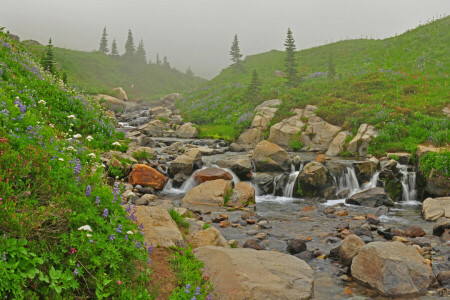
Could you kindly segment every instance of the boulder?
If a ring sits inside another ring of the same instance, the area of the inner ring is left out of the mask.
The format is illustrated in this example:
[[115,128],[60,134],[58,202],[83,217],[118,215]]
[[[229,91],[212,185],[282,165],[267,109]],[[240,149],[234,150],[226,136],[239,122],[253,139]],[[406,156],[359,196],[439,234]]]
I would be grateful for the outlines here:
[[346,236],[339,248],[339,261],[343,266],[348,267],[351,265],[353,259],[361,248],[365,245],[364,241],[358,236],[353,234],[349,234],[351,235]]
[[410,238],[422,237],[426,235],[426,233],[420,226],[412,225],[410,226],[408,226],[405,231],[406,236]]
[[444,148],[435,147],[431,145],[429,146],[422,145],[418,145],[418,147],[416,153],[417,158],[420,160],[421,157],[425,154],[431,152],[440,152],[444,150]]
[[425,220],[430,221],[435,221],[442,217],[450,218],[450,197],[442,197],[440,198],[428,198],[423,202],[422,207],[422,213]]
[[164,147],[163,152],[169,154],[176,155],[179,153],[184,153],[185,151],[185,149],[182,143],[180,142],[176,142],[165,148]]
[[245,147],[242,145],[235,143],[231,143],[229,146],[229,151],[234,152],[243,152],[245,151]]
[[361,162],[356,162],[352,165],[355,167],[355,173],[357,178],[360,185],[366,182],[370,181],[374,173],[376,172],[378,165],[376,162],[372,161],[365,161]]
[[333,187],[333,181],[331,176],[328,170],[324,165],[318,162],[310,162],[304,166],[298,177],[298,183],[299,187],[297,189],[299,196],[316,197],[326,197],[327,191],[329,188]]
[[372,287],[385,296],[392,297],[419,294],[425,293],[430,286],[435,282],[435,278],[431,269],[425,260],[414,247],[407,246],[400,242],[372,242],[361,248],[353,259],[351,266],[351,273],[353,278]]
[[377,137],[378,134],[374,127],[371,125],[366,124],[362,124],[359,128],[357,133],[355,137],[351,140],[347,147],[347,149],[350,153],[355,154],[361,156],[366,156],[367,154],[367,150],[370,142],[373,138]]
[[261,129],[259,128],[249,128],[251,129],[246,129],[239,137],[237,141],[238,144],[243,146],[246,149],[251,149],[255,147],[263,138],[263,133]]
[[204,271],[205,275],[209,276],[218,300],[231,299],[251,299],[268,300],[279,299],[294,300],[310,299],[313,294],[314,271],[302,260],[290,255],[271,251],[258,251],[251,249],[236,248],[234,249],[210,246],[198,248],[195,255],[201,261],[205,264]]
[[400,152],[398,153],[388,153],[387,155],[388,159],[394,159],[399,163],[403,165],[408,165],[411,159],[411,155],[410,153]]
[[234,156],[226,160],[222,160],[217,163],[220,167],[229,169],[233,172],[242,180],[248,180],[251,178],[252,166],[250,158],[246,156],[242,155],[240,156]]
[[287,243],[287,247],[286,249],[290,254],[295,255],[293,254],[298,254],[302,252],[307,250],[307,246],[305,240],[299,239],[289,239]]
[[265,250],[266,248],[262,245],[261,244],[259,240],[255,239],[250,239],[246,240],[243,246],[243,248],[248,248],[256,250]]
[[208,209],[210,210],[224,205],[225,196],[232,190],[232,185],[230,181],[222,179],[218,179],[216,180],[208,181],[196,186],[189,191],[184,197],[181,202],[181,207],[191,208]]
[[238,208],[246,206],[249,204],[254,204],[255,202],[255,190],[252,186],[245,182],[241,182],[237,183],[227,203],[227,206]]
[[197,137],[198,133],[198,130],[190,123],[186,123],[177,128],[176,132],[175,132],[177,137],[182,138],[186,138],[188,139]]
[[231,174],[225,170],[220,168],[214,167],[208,167],[208,168],[200,170],[195,172],[194,177],[195,181],[200,184],[205,182],[208,181],[220,179],[229,180],[233,180],[233,178]]
[[194,158],[190,156],[186,155],[180,155],[173,161],[171,163],[168,170],[169,172],[169,176],[173,178],[176,174],[181,173],[186,175],[189,176],[192,174],[193,170]]
[[196,148],[193,148],[184,154],[194,159],[194,162],[197,162],[201,160],[202,158],[202,154],[200,150]]
[[212,226],[204,230],[200,230],[194,233],[190,241],[192,248],[193,249],[194,249],[205,246],[215,246],[219,247],[230,248],[230,246],[226,240],[216,228]]
[[155,137],[160,137],[167,136],[169,131],[170,133],[171,131],[169,125],[165,123],[158,119],[154,120],[153,120],[146,124],[139,127],[138,128],[139,130],[148,136]]
[[385,188],[377,187],[358,193],[357,193],[352,196],[345,201],[346,204],[350,204],[371,207],[377,207],[385,205],[386,206],[392,206],[395,204],[390,197],[386,193],[384,189]]
[[117,113],[123,111],[125,107],[125,102],[119,99],[108,95],[99,94],[93,97],[101,102],[99,103],[105,103],[106,108],[111,110]]
[[153,149],[149,147],[143,147],[133,143],[130,143],[129,147],[126,152],[126,154],[133,157],[137,154],[144,152],[146,153],[149,158],[153,158],[153,160],[156,156],[156,151]]
[[258,187],[260,189],[265,193],[263,194],[268,194],[273,192],[273,184],[275,175],[272,173],[256,173],[254,180],[255,183]]
[[336,136],[332,141],[326,153],[327,156],[332,157],[338,156],[344,149],[344,145],[346,140],[348,136],[351,136],[351,133],[347,131],[342,131],[344,132],[339,132]]
[[157,107],[153,107],[149,110],[149,114],[152,116],[156,116],[160,114],[161,113],[162,113],[168,109],[162,106],[155,106]]
[[442,176],[438,170],[434,169],[433,168],[427,180],[426,187],[426,191],[431,195],[437,197],[441,197],[450,196],[450,181]]
[[275,172],[279,171],[281,172],[288,171],[290,167],[290,163],[288,153],[283,149],[279,146],[273,143],[266,141],[261,141],[255,148],[252,153],[252,158],[256,168],[256,171],[261,172]]
[[137,184],[148,187],[151,187],[157,190],[163,190],[164,186],[168,179],[168,178],[149,166],[141,164],[136,164],[133,168],[129,176],[128,182],[133,185],[137,185]]
[[444,230],[450,229],[450,218],[442,217],[440,218],[439,218],[433,227],[433,235],[440,236],[446,231]]
[[187,246],[185,241],[175,222],[172,219],[167,210],[156,207],[146,206],[137,206],[136,216],[138,220],[138,223],[142,223],[144,236],[145,241],[150,245],[156,246],[159,245],[163,247],[173,247],[171,246],[183,247]]
[[128,98],[126,93],[122,87],[116,87],[118,88],[114,88],[113,91],[117,91],[118,93],[117,98],[123,101],[128,101]]

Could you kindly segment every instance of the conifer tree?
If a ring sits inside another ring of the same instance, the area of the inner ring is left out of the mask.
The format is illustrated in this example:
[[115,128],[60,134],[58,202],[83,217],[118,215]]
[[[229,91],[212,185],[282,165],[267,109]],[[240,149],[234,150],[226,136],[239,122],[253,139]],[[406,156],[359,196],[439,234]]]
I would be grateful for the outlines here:
[[136,52],[135,45],[134,47],[134,42],[132,32],[133,31],[129,30],[127,40],[125,44],[125,52],[124,56],[130,57],[134,57]]
[[334,57],[330,54],[328,62],[328,76],[327,74],[328,79],[332,81],[335,80],[336,75],[334,63],[333,58]]
[[111,56],[115,56],[115,57],[119,56],[116,40],[114,38],[111,46]]
[[165,56],[164,55],[163,62],[163,67],[168,68],[170,69],[171,67],[169,62],[168,61],[167,57]]
[[194,77],[194,74],[190,66],[187,68],[187,69],[185,74],[189,77]]
[[247,93],[246,93],[248,101],[255,103],[259,100],[261,92],[261,86],[262,84],[259,78],[258,74],[256,70],[253,70],[252,79],[247,91]]
[[288,85],[293,86],[293,87],[297,85],[299,81],[297,68],[298,66],[295,55],[296,48],[294,39],[292,35],[292,32],[290,28],[288,28],[287,37],[284,45],[286,48],[285,53],[285,58],[286,76]]
[[100,42],[99,51],[105,54],[107,54],[109,50],[108,47],[107,33],[106,26],[105,26],[103,30],[103,32],[102,37]]
[[156,58],[156,63],[157,65],[161,65],[161,61],[158,52]]
[[144,44],[142,39],[141,39],[138,46],[136,53],[136,57],[138,62],[145,64],[146,64],[147,60],[146,59],[146,54]]
[[68,81],[68,77],[66,72],[63,72],[62,76],[62,80],[65,86],[66,86]]
[[56,74],[56,62],[54,58],[52,41],[51,38],[50,38],[43,57],[42,61],[42,65],[45,71],[47,71],[54,75]]
[[231,57],[231,62],[232,60],[233,64],[238,65],[241,61],[242,55],[240,52],[239,43],[237,35],[237,33],[234,38],[234,40],[232,44],[231,49],[229,53]]

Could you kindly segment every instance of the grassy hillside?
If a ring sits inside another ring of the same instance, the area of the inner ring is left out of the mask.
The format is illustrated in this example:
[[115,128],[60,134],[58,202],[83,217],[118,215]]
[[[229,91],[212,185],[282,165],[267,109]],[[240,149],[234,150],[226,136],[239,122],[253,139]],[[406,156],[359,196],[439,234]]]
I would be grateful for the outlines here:
[[[179,71],[154,64],[145,64],[134,63],[120,57],[113,57],[97,52],[86,52],[71,50],[60,48],[54,48],[54,54],[60,68],[68,74],[68,78],[71,83],[81,87],[89,93],[97,93],[120,86],[124,88],[130,98],[147,100],[154,99],[169,93],[185,91],[197,87],[205,82],[204,79],[194,76],[189,76]],[[28,46],[36,58],[40,58],[45,47],[43,46]]]
[[[371,153],[382,154],[387,151],[414,150],[417,144],[427,142],[439,145],[449,144],[450,140],[449,133],[450,123],[441,112],[442,108],[450,103],[448,82],[450,57],[448,50],[450,43],[450,16],[415,29],[398,36],[382,40],[349,40],[304,50],[298,52],[299,72],[303,79],[302,83],[296,88],[287,88],[284,78],[273,76],[274,70],[284,70],[284,52],[274,51],[246,57],[243,63],[243,70],[233,67],[226,68],[215,78],[200,88],[185,94],[178,106],[184,113],[184,118],[199,125],[202,135],[235,139],[245,127],[250,125],[254,108],[258,103],[268,99],[278,98],[284,101],[273,122],[277,122],[289,115],[292,108],[315,104],[319,107],[317,114],[329,122],[338,125],[355,133],[361,123],[367,122],[375,125],[381,132],[380,137],[372,144]],[[246,99],[245,95],[253,70],[257,71],[262,82],[262,90],[258,101],[250,103]],[[335,81],[327,79],[328,62],[331,55],[337,74]]]

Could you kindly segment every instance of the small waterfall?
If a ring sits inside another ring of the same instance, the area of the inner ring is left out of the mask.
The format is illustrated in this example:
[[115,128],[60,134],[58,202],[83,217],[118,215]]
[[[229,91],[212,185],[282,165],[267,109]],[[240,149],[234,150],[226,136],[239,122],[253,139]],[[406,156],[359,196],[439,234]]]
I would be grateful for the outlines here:
[[366,190],[377,187],[377,184],[379,177],[380,172],[378,171],[376,171],[369,182],[363,184],[362,189],[363,191]]
[[276,190],[278,181],[282,178],[283,174],[281,174],[279,175],[275,177],[274,176],[273,186],[273,190],[272,195],[275,196],[276,194]]
[[353,166],[351,167],[347,167],[347,168],[343,170],[343,176],[338,177],[338,191],[341,191],[347,188],[350,192],[349,196],[350,196],[360,191],[360,187],[357,179],[355,171]]
[[416,173],[414,172],[409,172],[408,170],[408,166],[406,165],[397,164],[397,168],[402,175],[402,177],[401,181],[403,193],[402,198],[402,200],[406,202],[417,201],[416,179]]
[[291,172],[288,178],[288,182],[283,192],[283,196],[286,197],[292,198],[294,194],[294,189],[297,178],[299,174],[302,170],[304,165],[301,162],[300,166],[299,171],[295,171],[295,167],[292,163],[291,166]]

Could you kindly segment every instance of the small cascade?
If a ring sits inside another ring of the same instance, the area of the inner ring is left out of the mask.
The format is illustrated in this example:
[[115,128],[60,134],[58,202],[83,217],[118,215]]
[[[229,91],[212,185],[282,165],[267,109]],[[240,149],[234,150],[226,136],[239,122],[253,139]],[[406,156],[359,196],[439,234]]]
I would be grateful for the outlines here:
[[380,172],[378,171],[376,171],[374,175],[372,177],[370,181],[366,183],[364,183],[361,189],[363,191],[373,188],[377,187],[377,184],[379,177]]
[[304,166],[302,162],[298,171],[295,171],[295,167],[292,163],[291,166],[291,170],[290,175],[289,175],[287,184],[283,192],[283,196],[286,197],[292,198],[294,195],[294,189],[297,178],[299,174],[302,170]]
[[353,167],[354,166],[348,166],[347,168],[343,170],[343,175],[338,178],[338,191],[343,191],[341,190],[348,189],[350,192],[350,196],[356,193],[361,191],[356,175],[355,171]]
[[398,164],[397,167],[402,176],[401,182],[403,191],[402,200],[406,202],[410,202],[417,201],[416,179],[416,172],[410,172],[408,171],[408,167],[409,166],[405,165]]
[[273,190],[272,195],[275,196],[276,194],[276,190],[278,182],[281,178],[282,178],[283,174],[281,174],[279,175],[274,178],[273,185]]

